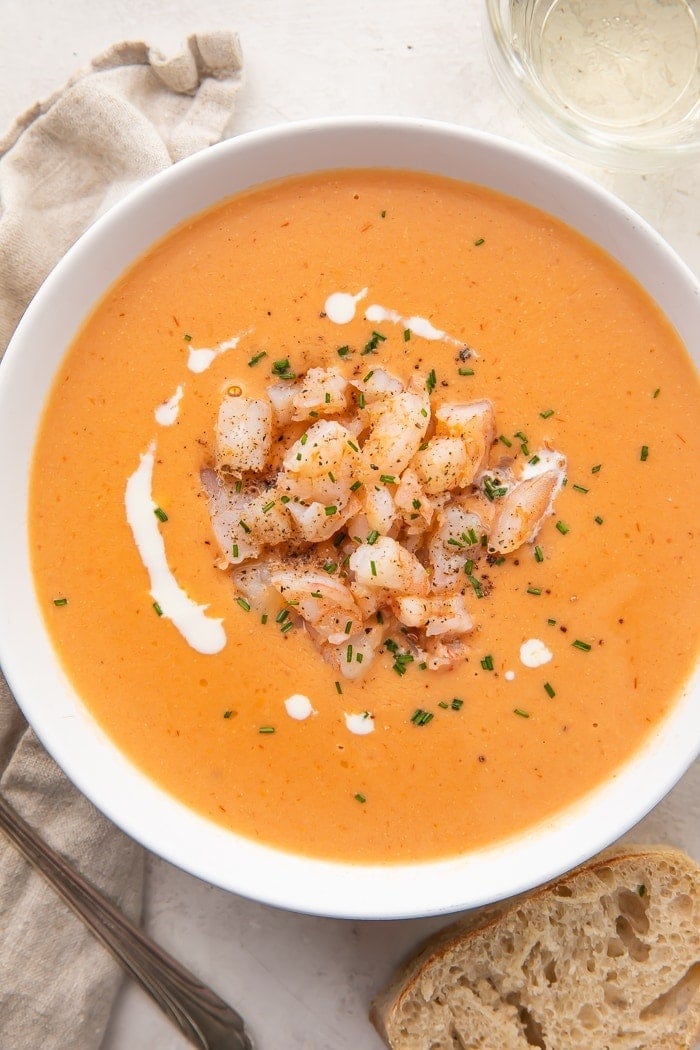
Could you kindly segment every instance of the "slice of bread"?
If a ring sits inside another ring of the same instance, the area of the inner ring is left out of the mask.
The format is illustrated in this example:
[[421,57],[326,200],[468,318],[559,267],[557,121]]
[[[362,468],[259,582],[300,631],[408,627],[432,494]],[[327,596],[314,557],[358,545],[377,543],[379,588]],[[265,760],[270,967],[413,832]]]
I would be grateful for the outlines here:
[[700,870],[687,855],[669,847],[615,847],[565,876],[525,896],[476,913],[431,938],[373,1001],[370,1017],[391,1050],[583,1050],[691,1050],[700,1031]]

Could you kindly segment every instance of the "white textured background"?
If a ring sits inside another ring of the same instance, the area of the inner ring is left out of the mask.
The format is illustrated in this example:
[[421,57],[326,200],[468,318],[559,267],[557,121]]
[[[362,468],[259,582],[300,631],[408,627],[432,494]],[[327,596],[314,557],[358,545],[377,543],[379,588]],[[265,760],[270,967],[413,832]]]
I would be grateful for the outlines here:
[[[49,94],[90,58],[120,39],[144,39],[168,52],[193,30],[235,27],[242,37],[247,75],[231,130],[242,131],[296,119],[337,114],[384,114],[418,116],[471,125],[532,144],[535,140],[503,96],[489,68],[481,44],[481,2],[473,0],[240,0],[0,0],[0,132],[34,101]],[[441,924],[439,920],[363,923],[310,918],[273,910],[212,888],[154,858],[149,863],[146,925],[159,941],[246,1015],[260,1050],[378,1050],[381,1044],[366,1018],[369,999],[399,960],[424,934]],[[618,175],[571,161],[611,189],[645,217],[664,235],[696,273],[700,274],[700,170],[686,168],[653,175]],[[674,843],[700,859],[700,763],[696,763],[670,796],[627,837],[636,841]],[[186,1045],[133,985],[126,985],[116,1010],[104,1050],[175,1050]]]

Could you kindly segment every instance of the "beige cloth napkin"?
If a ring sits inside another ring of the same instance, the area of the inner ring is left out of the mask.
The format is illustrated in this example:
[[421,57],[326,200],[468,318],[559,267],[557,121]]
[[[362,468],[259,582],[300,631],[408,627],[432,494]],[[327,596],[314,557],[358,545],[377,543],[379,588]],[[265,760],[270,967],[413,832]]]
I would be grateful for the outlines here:
[[[32,107],[0,141],[0,356],[31,297],[53,266],[85,228],[131,188],[172,163],[225,136],[241,81],[242,59],[237,35],[224,30],[191,35],[180,52],[169,58],[140,42],[120,43],[103,54],[51,98]],[[0,1047],[4,1050],[90,1050],[100,1045],[121,974],[116,964],[55,894],[0,835]],[[50,843],[135,920],[140,916],[143,880],[143,852],[76,791],[41,747],[19,712],[4,680],[0,676],[0,790]]]

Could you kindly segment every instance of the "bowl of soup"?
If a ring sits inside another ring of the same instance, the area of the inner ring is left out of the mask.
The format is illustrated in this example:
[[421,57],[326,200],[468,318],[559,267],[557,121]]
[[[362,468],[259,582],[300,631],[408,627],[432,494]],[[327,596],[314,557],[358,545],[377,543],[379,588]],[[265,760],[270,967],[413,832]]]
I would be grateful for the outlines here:
[[358,118],[304,123],[242,135],[173,166],[103,216],[62,260],[26,311],[0,368],[3,513],[0,579],[0,653],[3,669],[29,722],[67,775],[114,822],[152,851],[211,883],[274,905],[331,916],[385,918],[447,913],[503,898],[552,878],[615,840],[655,805],[686,770],[699,750],[697,486],[692,485],[700,435],[700,295],[696,280],[658,235],[623,204],[586,179],[520,146],[462,128],[417,120]]

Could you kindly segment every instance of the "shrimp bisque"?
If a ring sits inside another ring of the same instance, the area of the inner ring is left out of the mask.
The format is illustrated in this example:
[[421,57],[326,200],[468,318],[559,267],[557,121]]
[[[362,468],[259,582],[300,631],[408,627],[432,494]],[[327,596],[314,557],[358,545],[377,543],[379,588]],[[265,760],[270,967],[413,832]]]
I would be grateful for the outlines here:
[[424,174],[365,170],[322,173],[280,181],[232,198],[177,228],[132,266],[95,307],[66,356],[45,410],[31,477],[30,532],[36,588],[58,654],[77,691],[117,746],[160,785],[189,806],[242,835],[295,853],[363,862],[404,862],[460,854],[501,840],[552,816],[612,775],[642,743],[681,693],[698,656],[698,489],[691,484],[700,445],[700,390],[692,364],[672,327],[633,279],[587,239],[540,211],[486,189]]

